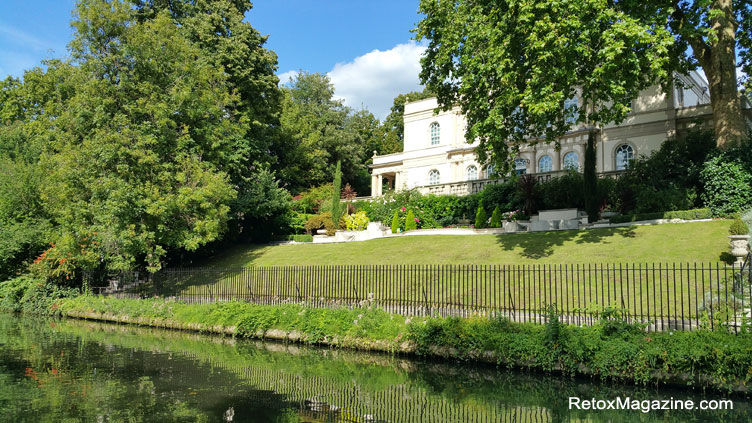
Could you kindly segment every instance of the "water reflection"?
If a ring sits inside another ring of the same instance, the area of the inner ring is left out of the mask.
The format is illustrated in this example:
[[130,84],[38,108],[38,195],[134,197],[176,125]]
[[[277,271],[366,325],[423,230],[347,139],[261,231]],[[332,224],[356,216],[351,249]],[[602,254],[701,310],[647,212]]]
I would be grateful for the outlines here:
[[718,394],[635,388],[568,380],[474,366],[407,359],[380,355],[237,340],[186,333],[80,321],[24,318],[0,314],[0,421],[160,421],[309,422],[746,422],[752,421],[749,401],[734,397],[734,410],[706,412],[679,411],[642,413],[635,411],[569,411],[568,397],[609,399],[628,396],[635,399],[684,398],[697,400],[725,397]]

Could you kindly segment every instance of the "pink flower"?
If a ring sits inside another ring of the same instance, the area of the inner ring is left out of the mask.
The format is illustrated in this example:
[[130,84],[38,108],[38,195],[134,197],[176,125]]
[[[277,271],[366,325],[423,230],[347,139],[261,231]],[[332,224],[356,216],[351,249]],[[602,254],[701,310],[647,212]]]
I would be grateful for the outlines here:
[[416,223],[420,221],[418,218],[414,218],[414,219]]
[[406,208],[405,210],[405,207],[402,207],[401,210],[403,212],[405,212]]

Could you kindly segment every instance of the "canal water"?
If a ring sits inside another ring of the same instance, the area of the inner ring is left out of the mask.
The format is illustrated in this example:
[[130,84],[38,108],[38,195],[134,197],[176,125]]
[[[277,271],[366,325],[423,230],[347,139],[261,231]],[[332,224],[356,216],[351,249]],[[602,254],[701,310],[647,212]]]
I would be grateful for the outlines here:
[[[250,341],[182,332],[80,321],[23,317],[0,313],[0,422],[300,422],[752,422],[752,401],[719,393],[642,388],[577,379],[573,380],[476,365],[420,360],[392,356]],[[698,411],[653,411],[649,412],[614,410],[591,411],[569,410],[569,397],[602,400],[628,397],[639,400],[671,399],[699,401],[732,398],[734,410]]]

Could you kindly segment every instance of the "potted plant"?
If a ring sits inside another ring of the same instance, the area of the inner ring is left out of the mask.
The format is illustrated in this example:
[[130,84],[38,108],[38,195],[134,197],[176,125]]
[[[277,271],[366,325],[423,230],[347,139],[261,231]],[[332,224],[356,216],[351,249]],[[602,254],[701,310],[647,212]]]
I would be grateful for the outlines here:
[[521,210],[516,210],[504,213],[504,217],[506,221],[504,224],[504,228],[505,232],[518,232],[519,228],[517,221],[523,216]]
[[729,228],[729,234],[731,253],[736,259],[736,263],[740,264],[743,262],[749,251],[748,247],[750,238],[748,226],[738,217],[736,217]]

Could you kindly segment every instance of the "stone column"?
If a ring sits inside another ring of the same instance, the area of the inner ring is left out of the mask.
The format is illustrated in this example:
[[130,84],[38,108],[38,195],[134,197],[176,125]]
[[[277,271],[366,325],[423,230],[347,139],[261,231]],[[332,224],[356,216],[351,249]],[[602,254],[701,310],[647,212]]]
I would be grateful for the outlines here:
[[552,162],[553,160],[552,169],[554,171],[559,171],[562,169],[561,158],[561,153],[558,149],[553,152]]
[[396,192],[400,190],[401,190],[401,176],[399,171],[397,171],[396,173],[395,171],[394,182],[394,191]]
[[377,174],[377,196],[382,196],[383,194],[383,177],[380,173],[378,176]]
[[378,180],[378,179],[377,175],[373,174],[371,180],[371,196],[374,197],[378,196],[377,186]]

